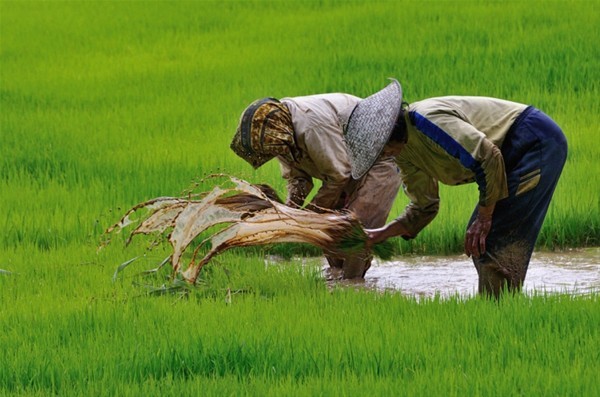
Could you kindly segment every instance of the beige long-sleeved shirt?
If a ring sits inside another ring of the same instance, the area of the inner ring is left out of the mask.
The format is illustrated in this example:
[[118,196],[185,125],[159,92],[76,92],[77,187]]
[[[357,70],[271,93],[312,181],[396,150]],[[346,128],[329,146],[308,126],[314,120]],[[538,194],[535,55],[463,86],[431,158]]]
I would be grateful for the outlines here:
[[343,137],[343,129],[352,111],[361,99],[352,95],[339,93],[326,94],[287,98],[280,100],[290,109],[295,134],[296,144],[301,153],[297,162],[293,162],[288,159],[278,156],[281,167],[282,176],[287,180],[288,200],[301,206],[313,187],[312,177],[322,181],[322,185],[312,201],[313,205],[326,208],[333,208],[338,202],[343,192],[352,183],[350,164]]
[[508,192],[504,162],[500,149],[507,133],[517,117],[526,109],[528,105],[493,98],[448,96],[428,99],[411,104],[406,113],[406,120],[409,140],[396,160],[400,168],[404,190],[411,201],[397,220],[415,237],[437,214],[439,206],[438,182],[451,185],[475,182],[479,185],[479,205],[489,205],[508,196]]

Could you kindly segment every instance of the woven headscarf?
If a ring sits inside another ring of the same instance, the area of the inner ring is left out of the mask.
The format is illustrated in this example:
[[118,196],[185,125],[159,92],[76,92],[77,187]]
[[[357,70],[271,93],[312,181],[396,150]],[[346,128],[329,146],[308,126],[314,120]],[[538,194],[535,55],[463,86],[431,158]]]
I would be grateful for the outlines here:
[[236,132],[230,146],[234,152],[249,163],[256,169],[276,156],[282,156],[293,161],[298,161],[299,152],[295,142],[291,114],[286,106],[274,98],[264,98],[254,102],[243,112]]

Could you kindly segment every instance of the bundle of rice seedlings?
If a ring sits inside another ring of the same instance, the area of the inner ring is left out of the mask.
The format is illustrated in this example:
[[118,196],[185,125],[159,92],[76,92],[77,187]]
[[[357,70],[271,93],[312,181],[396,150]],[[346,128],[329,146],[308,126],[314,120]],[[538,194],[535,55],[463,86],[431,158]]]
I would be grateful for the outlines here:
[[[279,200],[274,190],[265,185],[255,185],[231,176],[219,175],[234,186],[227,188],[218,185],[209,192],[181,198],[175,197],[161,197],[138,204],[124,214],[119,222],[107,229],[107,233],[117,232],[133,224],[139,224],[130,234],[126,244],[137,234],[157,234],[164,237],[172,247],[170,259],[174,274],[179,274],[188,282],[195,283],[202,268],[215,256],[230,248],[278,243],[307,243],[321,248],[326,253],[335,257],[361,256],[367,258],[370,254],[366,247],[366,232],[354,214],[328,211],[317,213],[308,210],[288,207]],[[182,257],[192,242],[204,232],[218,225],[220,230],[209,234],[196,247],[187,266],[182,263]],[[134,215],[141,211],[145,209],[147,214],[134,221]]]

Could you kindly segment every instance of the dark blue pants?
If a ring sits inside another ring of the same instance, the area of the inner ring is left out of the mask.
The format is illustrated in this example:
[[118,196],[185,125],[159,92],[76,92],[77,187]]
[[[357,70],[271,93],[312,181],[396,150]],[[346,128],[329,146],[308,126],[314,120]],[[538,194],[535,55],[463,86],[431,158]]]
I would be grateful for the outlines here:
[[[498,297],[503,289],[521,290],[534,247],[567,156],[567,141],[559,126],[549,117],[538,109],[529,106],[516,120],[507,135],[501,149],[504,158],[509,192],[509,197],[497,202],[492,219],[492,226],[486,241],[486,253],[474,261],[479,277],[479,292]],[[475,210],[469,225],[474,221],[477,210]]]

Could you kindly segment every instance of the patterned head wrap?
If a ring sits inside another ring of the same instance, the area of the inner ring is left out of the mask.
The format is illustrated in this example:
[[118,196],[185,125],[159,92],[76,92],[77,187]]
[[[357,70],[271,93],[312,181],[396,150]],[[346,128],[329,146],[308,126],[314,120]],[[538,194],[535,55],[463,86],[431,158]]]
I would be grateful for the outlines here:
[[243,112],[237,129],[230,146],[235,153],[249,163],[256,169],[276,156],[283,156],[293,161],[298,161],[299,153],[295,143],[291,114],[286,106],[274,98],[264,98],[254,102]]

